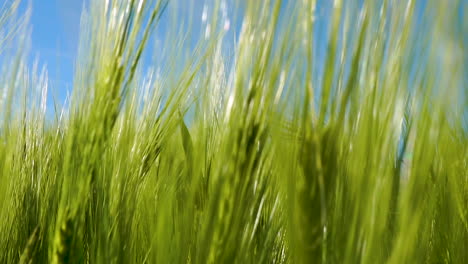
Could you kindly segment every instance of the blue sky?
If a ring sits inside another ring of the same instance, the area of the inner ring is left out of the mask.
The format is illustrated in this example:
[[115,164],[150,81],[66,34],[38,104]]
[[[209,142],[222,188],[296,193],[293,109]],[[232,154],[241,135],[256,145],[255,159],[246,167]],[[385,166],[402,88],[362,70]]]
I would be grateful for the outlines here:
[[[28,6],[32,5],[32,14],[30,23],[32,31],[31,40],[31,59],[39,59],[39,65],[47,67],[50,86],[50,91],[55,98],[61,103],[66,99],[67,91],[71,92],[74,72],[74,65],[77,54],[79,40],[80,22],[81,13],[84,5],[90,0],[22,0],[20,11],[21,13],[25,12]],[[184,13],[189,12],[198,13],[201,17],[203,5],[199,4],[204,0],[194,0],[194,7],[189,7],[185,0],[181,0],[182,5],[178,8],[178,12]],[[156,33],[161,35],[165,33],[159,26]],[[146,57],[146,62],[150,59]],[[163,24],[168,21],[162,21]]]
[[[84,4],[87,0],[23,0],[21,10],[25,11],[28,4],[32,4],[32,10],[31,25],[32,29],[31,42],[31,52],[32,58],[39,58],[39,65],[46,65],[48,73],[52,95],[60,102],[63,102],[67,93],[72,87],[73,74],[79,39],[79,32],[81,12]],[[315,54],[319,60],[323,60],[326,48],[327,31],[326,29],[328,25],[327,15],[331,6],[327,0],[318,1],[318,13],[316,38],[318,46]],[[204,0],[183,0],[175,2],[183,3],[178,9],[179,16],[183,16],[189,12],[201,18]],[[240,27],[240,20],[231,21],[231,31],[238,32]],[[232,13],[233,7],[231,6],[233,1],[227,0],[230,16],[239,16]],[[159,38],[164,34],[164,25],[156,30]],[[199,31],[202,23],[200,18],[200,25],[195,25],[195,29],[194,33],[204,33]],[[288,14],[286,6],[289,1],[285,0],[283,8],[284,14]],[[187,2],[196,3],[191,7]],[[102,0],[90,0],[93,1],[104,1]]]
[[23,0],[21,9],[25,10],[28,4],[32,4],[32,14],[31,18],[32,36],[31,54],[33,58],[38,58],[40,65],[46,65],[48,70],[49,78],[52,90],[60,90],[58,96],[62,101],[67,92],[63,91],[71,88],[71,84],[73,77],[74,62],[78,45],[80,16],[84,0]]
[[[30,3],[32,7],[31,26],[32,30],[31,41],[31,54],[33,59],[38,58],[40,66],[44,65],[47,67],[52,95],[60,102],[64,101],[67,94],[67,90],[70,91],[72,87],[74,68],[74,62],[76,57],[79,39],[79,32],[81,12],[84,4],[90,0],[22,0],[21,9],[24,12]],[[183,3],[177,8],[177,12],[184,14],[191,12],[196,16],[201,16],[203,12],[203,0],[194,0],[192,8],[188,3],[193,1],[183,0],[178,2]],[[231,32],[239,33],[241,20],[235,19],[231,21]],[[193,33],[197,33],[202,36],[204,32],[200,32],[200,27],[203,26],[200,18],[200,25],[195,25]],[[239,16],[231,13],[233,9],[232,4],[235,1],[226,1],[231,16]],[[158,34],[163,33],[160,26],[156,33]],[[290,1],[285,1],[284,7]],[[213,7],[208,6],[208,9]]]

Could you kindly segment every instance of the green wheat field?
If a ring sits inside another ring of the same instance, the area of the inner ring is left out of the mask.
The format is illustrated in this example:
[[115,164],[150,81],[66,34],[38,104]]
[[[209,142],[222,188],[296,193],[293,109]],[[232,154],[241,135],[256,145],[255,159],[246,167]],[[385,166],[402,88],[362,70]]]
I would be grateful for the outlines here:
[[[186,1],[156,0],[93,0],[83,9],[72,90],[64,103],[53,98],[46,69],[30,62],[30,10],[19,9],[19,1],[9,0],[0,5],[0,251],[0,263],[397,263],[468,263],[468,169],[467,2],[463,0],[294,0],[230,0],[235,19],[227,21],[225,1],[210,0],[203,15],[192,12],[192,17],[182,15]],[[227,37],[237,26],[239,33],[233,37]],[[201,25],[198,31],[192,27],[194,21]]]

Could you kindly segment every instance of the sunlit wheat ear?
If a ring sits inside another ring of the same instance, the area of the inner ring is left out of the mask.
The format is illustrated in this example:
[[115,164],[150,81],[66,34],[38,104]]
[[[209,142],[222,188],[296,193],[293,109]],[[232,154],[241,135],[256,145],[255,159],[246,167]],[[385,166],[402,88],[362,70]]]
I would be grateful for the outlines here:
[[71,259],[72,254],[71,249],[73,241],[73,220],[71,216],[67,216],[65,221],[62,224],[56,236],[55,242],[54,253],[52,263],[55,264],[60,264],[69,263]]
[[40,230],[39,226],[37,226],[33,231],[20,258],[19,263],[22,264],[31,264],[35,262],[33,262],[34,256],[36,252]]

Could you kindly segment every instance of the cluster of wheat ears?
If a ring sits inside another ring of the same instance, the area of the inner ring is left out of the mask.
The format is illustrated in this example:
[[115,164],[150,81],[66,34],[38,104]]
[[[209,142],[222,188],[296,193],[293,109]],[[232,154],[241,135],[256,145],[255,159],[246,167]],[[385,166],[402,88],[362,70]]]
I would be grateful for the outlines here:
[[467,1],[461,0],[264,0],[260,1],[88,0],[82,13],[79,47],[71,93],[64,102],[51,97],[55,88],[47,78],[47,70],[29,59],[31,9],[20,11],[18,0],[4,3],[0,16],[0,217],[0,263],[450,263],[468,263],[468,235],[467,38]]

